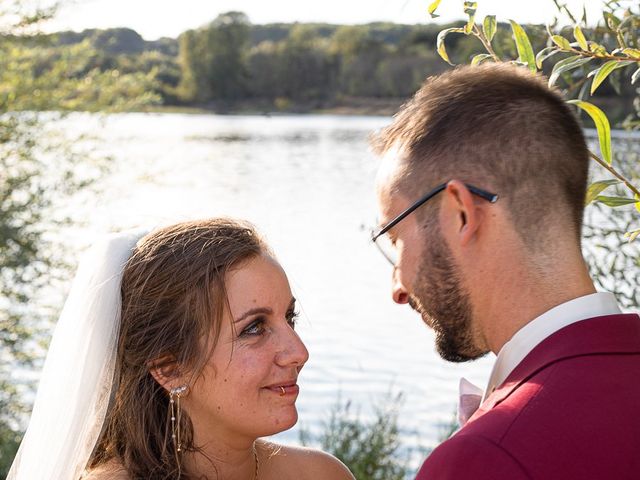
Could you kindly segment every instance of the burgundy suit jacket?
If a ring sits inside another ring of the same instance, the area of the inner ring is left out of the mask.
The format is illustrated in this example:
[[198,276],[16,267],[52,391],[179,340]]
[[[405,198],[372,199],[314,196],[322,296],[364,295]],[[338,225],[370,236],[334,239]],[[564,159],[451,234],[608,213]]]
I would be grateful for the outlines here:
[[640,480],[640,317],[634,313],[591,318],[563,328],[543,341],[518,365],[501,386],[490,395],[463,428],[433,451],[418,473],[417,480],[503,480],[538,479],[617,480]]

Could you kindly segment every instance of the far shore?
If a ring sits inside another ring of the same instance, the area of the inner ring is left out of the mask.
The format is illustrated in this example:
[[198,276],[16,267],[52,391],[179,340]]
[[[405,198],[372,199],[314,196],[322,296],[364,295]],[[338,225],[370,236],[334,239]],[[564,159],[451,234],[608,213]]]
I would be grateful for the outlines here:
[[225,102],[197,105],[169,105],[151,106],[143,109],[144,112],[169,113],[200,114],[261,115],[310,114],[320,114],[354,116],[392,116],[407,99],[401,98],[350,98],[337,102],[294,102],[283,99],[275,102],[245,100],[237,102]]
[[[392,117],[409,98],[383,98],[349,97],[329,102],[295,102],[284,99],[269,101],[251,99],[232,102],[219,102],[204,104],[164,105],[150,105],[139,109],[127,110],[110,110],[106,108],[98,111],[76,110],[80,112],[87,112],[108,114],[115,113],[144,113],[234,115],[278,116],[291,115],[323,115],[346,116],[377,116]],[[612,128],[612,137],[630,137],[637,138],[640,133],[640,128],[631,129],[621,126],[622,122],[629,113],[628,108],[613,99],[607,98],[602,98],[592,102],[607,112]],[[591,122],[588,118],[584,126],[585,131],[595,130]],[[71,113],[69,110],[58,113]]]

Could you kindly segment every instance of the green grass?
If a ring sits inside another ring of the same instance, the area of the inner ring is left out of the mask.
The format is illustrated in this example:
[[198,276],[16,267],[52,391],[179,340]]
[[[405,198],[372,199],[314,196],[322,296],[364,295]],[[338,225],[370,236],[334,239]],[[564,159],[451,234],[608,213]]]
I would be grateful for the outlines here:
[[373,416],[366,420],[362,419],[360,412],[354,412],[350,401],[342,402],[340,397],[332,408],[328,419],[323,425],[322,432],[315,438],[303,427],[300,432],[300,440],[303,445],[313,444],[339,458],[351,471],[357,480],[404,480],[412,472],[411,461],[413,454],[419,452],[416,447],[402,445],[398,423],[398,412],[403,400],[402,394],[394,395],[388,394],[383,400],[373,407]]

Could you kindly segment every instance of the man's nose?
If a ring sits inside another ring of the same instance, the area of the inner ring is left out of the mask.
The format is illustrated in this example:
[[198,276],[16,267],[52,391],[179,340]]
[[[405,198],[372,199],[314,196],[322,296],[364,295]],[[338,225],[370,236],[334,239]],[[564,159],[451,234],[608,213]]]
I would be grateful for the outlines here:
[[392,278],[392,295],[393,301],[399,304],[404,304],[408,303],[409,298],[409,294],[407,289],[403,283],[400,277],[398,268],[394,267]]

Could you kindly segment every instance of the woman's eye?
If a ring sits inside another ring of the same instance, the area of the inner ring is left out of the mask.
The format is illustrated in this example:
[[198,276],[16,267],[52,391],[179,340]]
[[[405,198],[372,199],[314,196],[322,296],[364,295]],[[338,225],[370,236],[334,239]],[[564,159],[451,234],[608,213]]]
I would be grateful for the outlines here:
[[240,336],[244,336],[261,335],[264,331],[264,319],[261,318],[254,321],[245,328],[240,334]]
[[300,313],[294,310],[290,310],[292,311],[287,312],[286,318],[289,325],[294,329],[297,322]]

